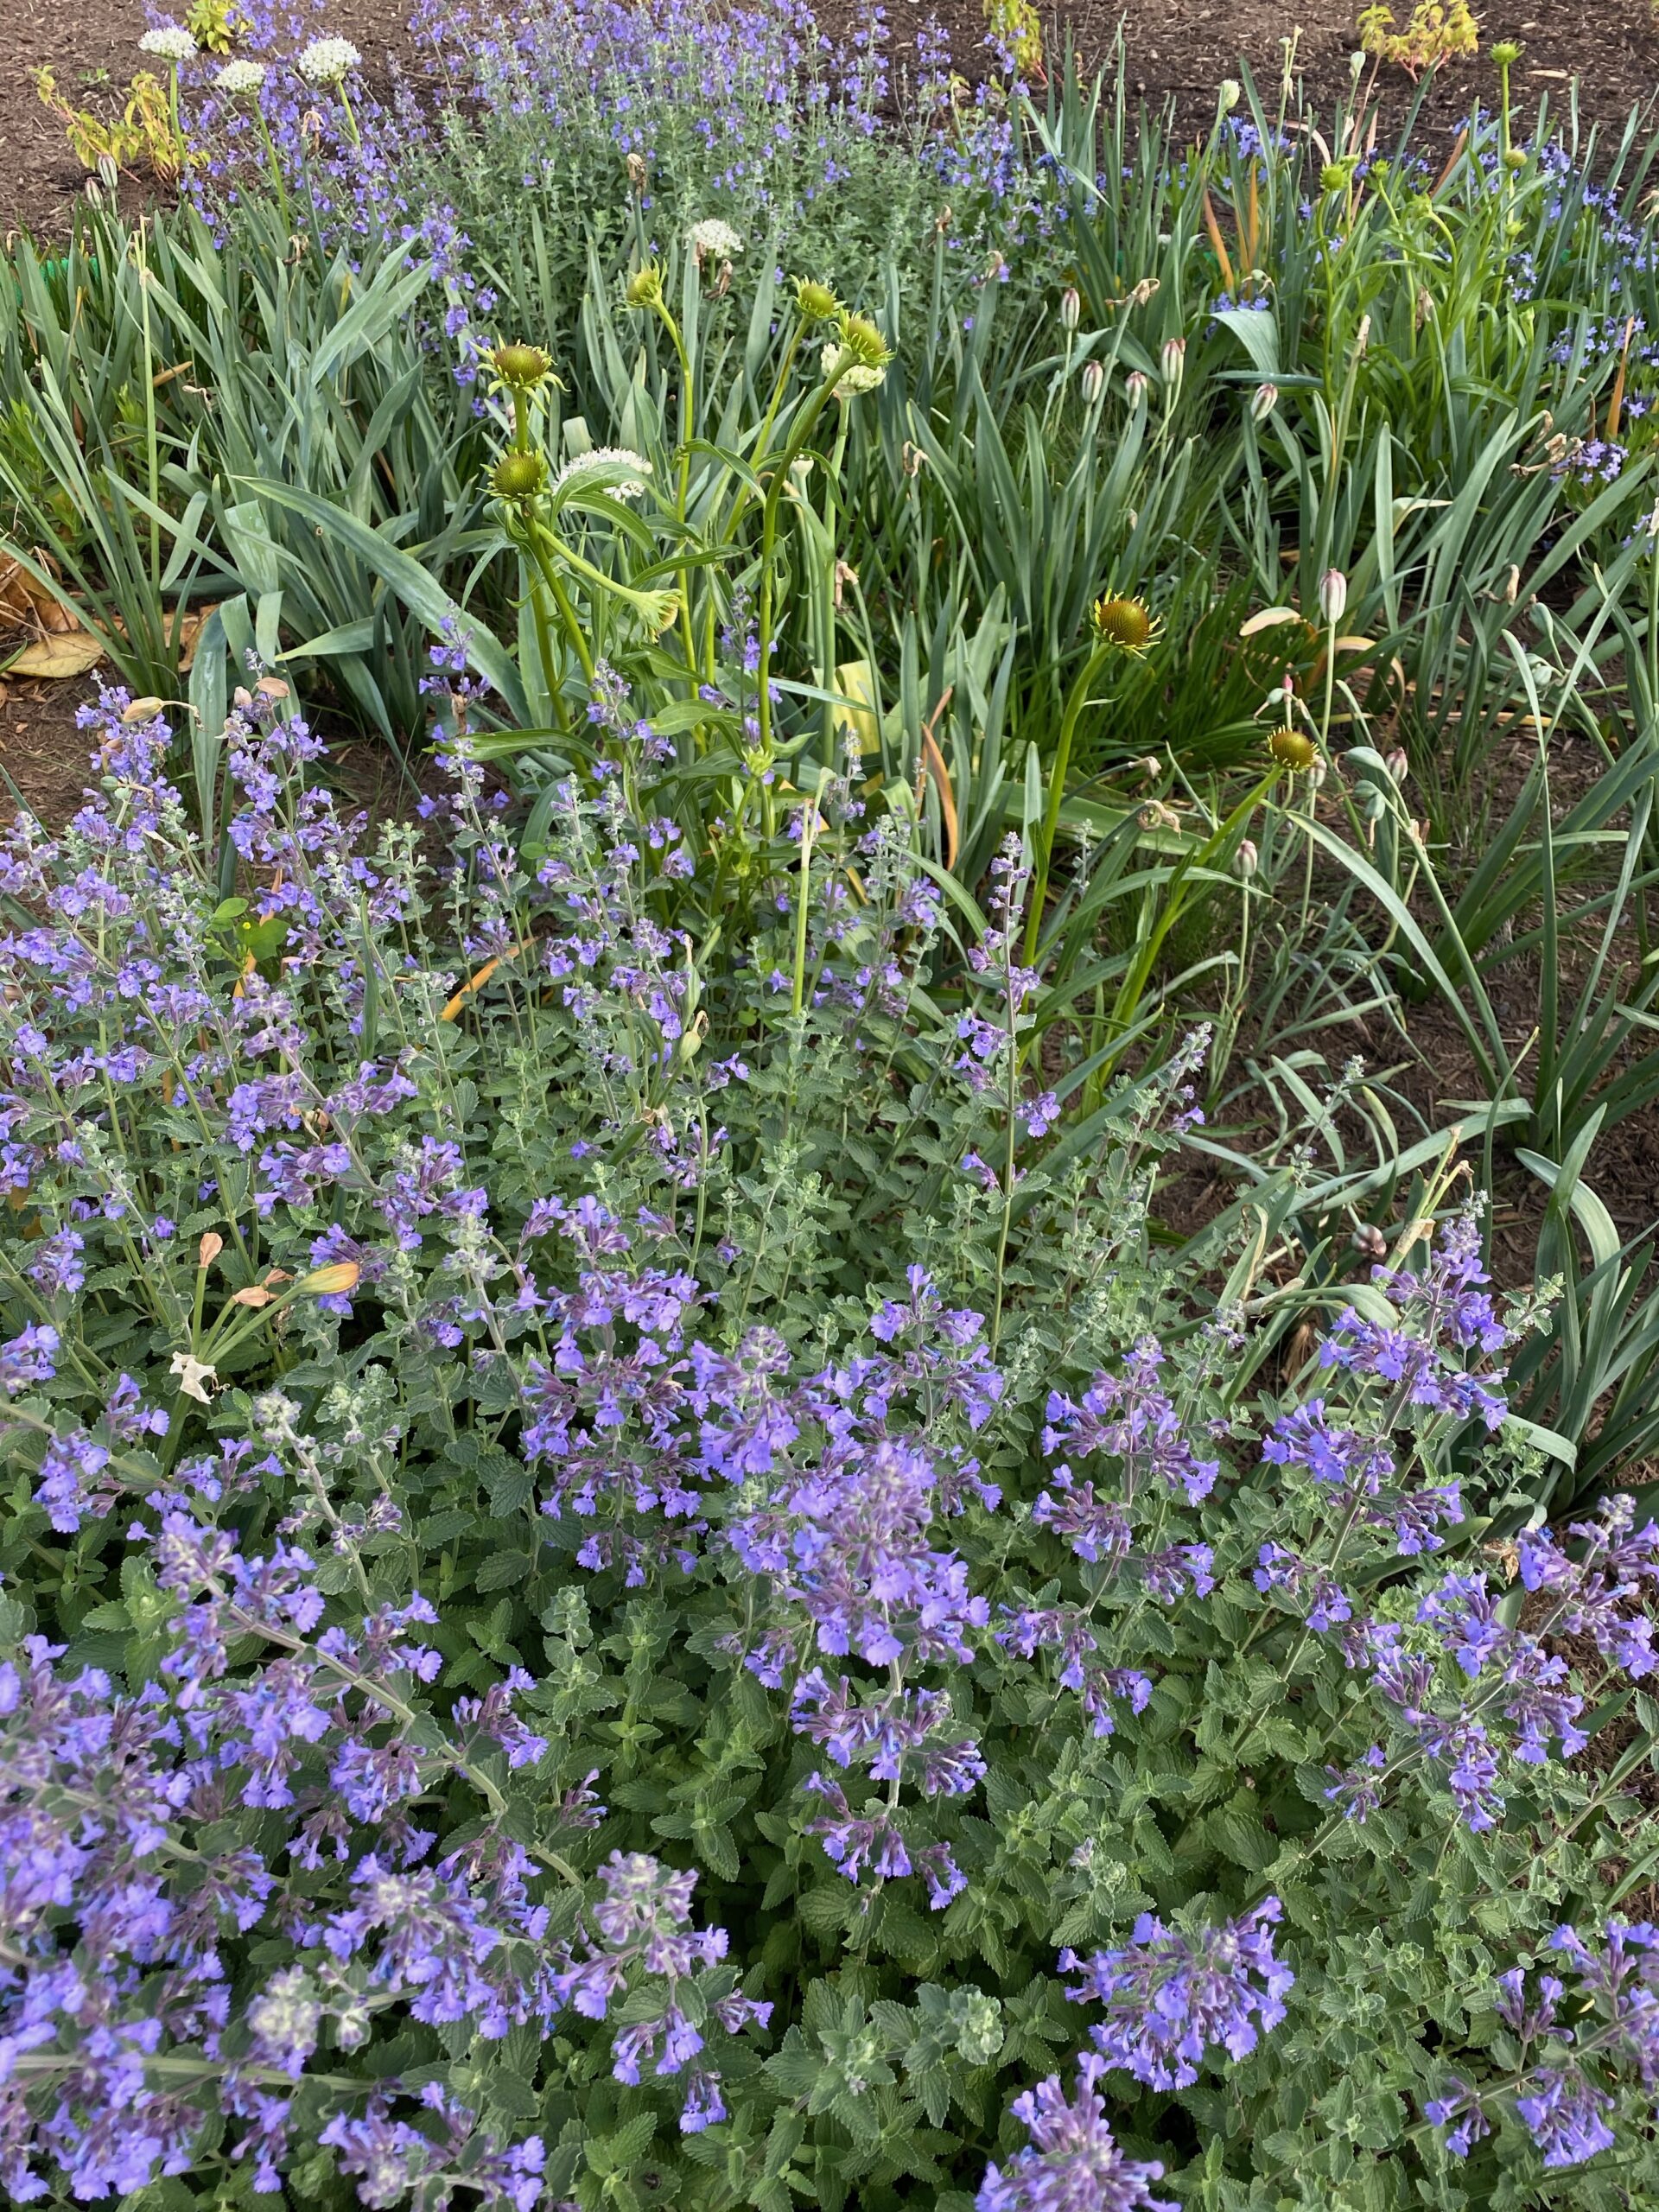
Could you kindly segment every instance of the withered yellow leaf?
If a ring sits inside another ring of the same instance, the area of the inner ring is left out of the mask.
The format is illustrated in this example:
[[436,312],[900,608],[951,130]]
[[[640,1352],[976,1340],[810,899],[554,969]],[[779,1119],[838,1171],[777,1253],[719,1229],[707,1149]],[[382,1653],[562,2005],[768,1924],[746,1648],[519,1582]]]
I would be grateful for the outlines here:
[[64,680],[84,675],[104,658],[103,648],[86,632],[75,631],[48,635],[29,645],[4,666],[7,674],[50,680]]

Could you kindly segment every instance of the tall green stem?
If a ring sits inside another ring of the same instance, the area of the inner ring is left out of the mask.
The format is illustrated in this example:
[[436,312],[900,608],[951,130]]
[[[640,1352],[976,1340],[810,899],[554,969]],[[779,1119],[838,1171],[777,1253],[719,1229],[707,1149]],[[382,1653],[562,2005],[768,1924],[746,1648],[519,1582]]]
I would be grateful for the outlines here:
[[1034,865],[1023,955],[1028,966],[1033,960],[1039,936],[1054,842],[1077,725],[1090,687],[1114,648],[1110,640],[1097,642],[1070,694],[1063,717],[1059,738],[1051,771],[1049,789]]

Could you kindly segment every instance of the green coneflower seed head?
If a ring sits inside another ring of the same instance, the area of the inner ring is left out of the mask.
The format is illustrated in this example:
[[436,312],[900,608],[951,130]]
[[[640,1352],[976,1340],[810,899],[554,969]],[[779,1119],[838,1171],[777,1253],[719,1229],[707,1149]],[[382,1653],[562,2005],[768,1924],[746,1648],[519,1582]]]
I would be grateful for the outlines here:
[[1490,50],[1492,61],[1501,70],[1513,66],[1522,56],[1523,50],[1521,42],[1511,41],[1496,42]]
[[830,320],[841,313],[841,303],[831,286],[817,280],[803,278],[797,281],[796,299],[798,311],[804,320],[819,321]]
[[1319,181],[1321,191],[1327,194],[1336,194],[1347,190],[1352,181],[1353,164],[1346,160],[1328,164],[1322,169]]
[[491,487],[495,495],[504,499],[518,500],[534,498],[545,488],[549,476],[546,458],[538,451],[510,450],[499,457],[492,474]]
[[883,368],[891,358],[890,351],[878,327],[867,317],[859,315],[843,314],[841,325],[841,343],[843,353],[849,354],[856,365],[873,370]]
[[1318,748],[1306,734],[1292,726],[1287,725],[1274,731],[1268,740],[1268,751],[1273,759],[1279,766],[1294,772],[1305,772],[1313,767],[1319,759]]
[[491,356],[492,363],[503,383],[513,389],[529,391],[540,384],[552,371],[551,357],[539,347],[523,342],[508,342],[495,348]]
[[1091,605],[1091,623],[1097,638],[1133,658],[1142,657],[1154,641],[1161,625],[1154,620],[1142,600],[1135,596],[1104,594]]
[[625,291],[626,302],[632,308],[639,309],[652,308],[660,303],[663,298],[662,271],[655,262],[647,264],[629,278]]

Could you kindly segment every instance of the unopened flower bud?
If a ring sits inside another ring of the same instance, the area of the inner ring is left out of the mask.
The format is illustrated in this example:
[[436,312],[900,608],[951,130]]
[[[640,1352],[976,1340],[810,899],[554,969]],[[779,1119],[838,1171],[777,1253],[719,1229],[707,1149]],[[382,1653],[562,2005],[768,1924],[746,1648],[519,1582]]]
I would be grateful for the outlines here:
[[1280,397],[1278,385],[1270,381],[1263,381],[1256,389],[1253,396],[1249,410],[1252,420],[1259,424],[1265,420],[1274,411]]
[[1084,364],[1079,373],[1079,391],[1085,404],[1091,407],[1098,402],[1104,387],[1105,375],[1103,365],[1098,360],[1090,359]]
[[1145,403],[1149,386],[1150,378],[1142,372],[1135,369],[1129,372],[1125,380],[1125,396],[1132,410],[1139,408]]
[[1219,90],[1219,105],[1222,114],[1230,113],[1238,105],[1242,95],[1242,88],[1238,80],[1230,78],[1223,79]]
[[552,370],[551,357],[540,347],[523,342],[511,342],[496,346],[490,358],[493,367],[504,384],[514,389],[531,390],[539,385]]
[[1076,286],[1068,285],[1061,293],[1059,302],[1059,318],[1062,327],[1068,334],[1075,332],[1080,323],[1082,304],[1080,293]]
[[841,322],[841,346],[856,365],[871,370],[880,369],[892,359],[891,352],[877,326],[868,318],[861,315],[843,313]]
[[1091,623],[1097,637],[1103,642],[1135,658],[1143,655],[1155,640],[1160,626],[1139,596],[1106,594],[1094,601],[1090,610]]
[[1384,1260],[1387,1251],[1387,1241],[1382,1230],[1373,1224],[1363,1224],[1355,1230],[1352,1241],[1355,1250],[1363,1257],[1375,1263]]
[[1391,779],[1396,785],[1403,785],[1408,774],[1408,759],[1403,748],[1395,747],[1385,755],[1385,763]]
[[637,309],[652,308],[660,303],[663,298],[662,274],[658,265],[653,262],[647,264],[630,276],[625,289],[625,296],[627,305]]
[[1319,760],[1318,749],[1312,740],[1302,731],[1291,725],[1285,725],[1273,732],[1268,740],[1268,751],[1273,760],[1281,766],[1297,772],[1312,770]]
[[1335,627],[1341,620],[1347,606],[1347,581],[1344,573],[1333,567],[1326,569],[1320,580],[1319,589],[1319,604],[1322,619],[1328,626]]
[[1184,337],[1177,336],[1166,340],[1161,349],[1160,360],[1164,379],[1172,392],[1179,388],[1184,372],[1186,342]]
[[1242,840],[1234,856],[1233,865],[1236,874],[1247,881],[1256,874],[1259,867],[1258,848],[1252,840],[1246,838]]
[[546,459],[540,452],[514,450],[505,453],[498,461],[491,476],[491,489],[498,498],[511,500],[528,499],[539,494],[546,486],[548,472]]

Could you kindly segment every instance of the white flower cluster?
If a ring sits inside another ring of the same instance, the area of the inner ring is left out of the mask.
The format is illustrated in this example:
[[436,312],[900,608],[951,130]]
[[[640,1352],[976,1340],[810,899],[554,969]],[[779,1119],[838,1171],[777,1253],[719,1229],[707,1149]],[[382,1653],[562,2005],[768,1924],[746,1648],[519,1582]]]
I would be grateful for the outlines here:
[[147,31],[139,40],[139,50],[145,54],[177,66],[192,59],[198,50],[193,35],[181,25],[170,22]]
[[312,40],[299,54],[296,66],[301,76],[314,87],[323,88],[340,86],[349,73],[361,64],[360,51],[349,41],[334,35]]
[[599,446],[571,458],[559,470],[552,487],[555,494],[585,476],[610,472],[626,472],[636,480],[610,484],[606,487],[614,497],[632,498],[643,495],[645,480],[653,473],[651,461],[631,449]]
[[262,86],[267,73],[265,66],[250,59],[239,58],[232,60],[219,71],[214,80],[216,89],[229,98],[256,94]]
[[706,259],[718,261],[734,259],[743,251],[743,238],[731,226],[720,218],[708,218],[694,223],[686,232],[687,244],[695,252],[700,264]]
[[[885,367],[869,366],[855,361],[840,375],[836,385],[836,397],[849,397],[875,390],[883,383],[886,374]],[[823,372],[826,380],[835,376],[842,358],[842,347],[837,340],[831,340],[823,346],[822,355]]]

